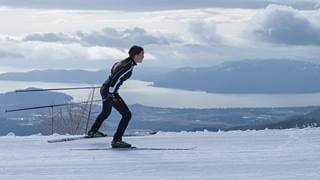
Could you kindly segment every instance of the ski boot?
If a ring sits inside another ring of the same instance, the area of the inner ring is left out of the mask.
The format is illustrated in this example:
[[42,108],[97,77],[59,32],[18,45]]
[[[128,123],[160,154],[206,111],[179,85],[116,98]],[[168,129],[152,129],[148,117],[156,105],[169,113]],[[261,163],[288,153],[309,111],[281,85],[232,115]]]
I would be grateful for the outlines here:
[[112,148],[131,148],[132,147],[131,144],[125,142],[120,139],[114,139],[111,144]]
[[106,137],[107,135],[99,131],[94,132],[96,131],[89,131],[88,133],[88,137],[92,138],[99,137]]

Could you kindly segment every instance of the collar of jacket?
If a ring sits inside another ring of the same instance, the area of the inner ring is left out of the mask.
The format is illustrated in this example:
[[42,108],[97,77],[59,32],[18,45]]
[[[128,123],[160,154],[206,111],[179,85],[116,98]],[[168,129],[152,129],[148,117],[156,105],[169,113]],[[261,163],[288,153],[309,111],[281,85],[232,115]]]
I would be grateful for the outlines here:
[[131,60],[133,65],[136,66],[137,64],[134,60],[134,59],[130,57]]

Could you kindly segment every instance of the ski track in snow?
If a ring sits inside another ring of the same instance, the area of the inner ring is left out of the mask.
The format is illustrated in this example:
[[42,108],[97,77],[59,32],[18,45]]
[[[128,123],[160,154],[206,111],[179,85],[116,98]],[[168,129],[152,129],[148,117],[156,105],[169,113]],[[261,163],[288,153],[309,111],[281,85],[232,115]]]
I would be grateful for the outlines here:
[[276,180],[320,180],[320,128],[308,128],[306,129],[273,130],[253,131],[211,132],[182,132],[178,133],[168,132],[161,132],[157,135],[140,137],[127,137],[123,139],[137,147],[146,148],[187,148],[196,146],[194,150],[180,151],[150,151],[146,150],[122,151],[116,150],[100,151],[76,151],[71,149],[81,149],[104,148],[110,147],[111,137],[49,144],[47,140],[71,136],[56,135],[50,136],[0,136],[0,179],[16,180],[25,179],[47,180],[52,179],[75,179],[79,180],[102,179],[144,179],[148,180],[167,179],[179,179],[184,180],[192,179],[245,180],[257,179]]

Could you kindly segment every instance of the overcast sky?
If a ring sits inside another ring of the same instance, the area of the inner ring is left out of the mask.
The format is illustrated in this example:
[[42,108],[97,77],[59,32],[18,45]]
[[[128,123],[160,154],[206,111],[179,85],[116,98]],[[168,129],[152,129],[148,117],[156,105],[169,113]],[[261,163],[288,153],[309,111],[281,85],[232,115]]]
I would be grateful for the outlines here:
[[225,61],[271,59],[286,59],[306,61],[320,63],[320,0],[208,0],[204,1],[184,0],[171,1],[167,0],[73,0],[30,0],[26,1],[16,0],[0,0],[0,72],[55,68],[64,69],[105,69],[117,60],[126,57],[128,49],[133,43],[145,47],[145,61],[142,66],[182,67],[189,66],[195,67],[204,66],[211,66]]

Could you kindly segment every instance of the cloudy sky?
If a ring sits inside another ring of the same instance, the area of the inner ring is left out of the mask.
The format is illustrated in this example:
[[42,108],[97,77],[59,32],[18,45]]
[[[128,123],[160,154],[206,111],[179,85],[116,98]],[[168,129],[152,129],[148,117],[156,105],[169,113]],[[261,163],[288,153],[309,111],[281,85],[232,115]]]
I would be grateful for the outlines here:
[[117,60],[126,57],[128,49],[131,45],[135,44],[143,46],[146,54],[143,66],[148,67],[160,66],[165,67],[181,67],[190,66],[195,67],[215,65],[225,61],[271,59],[285,59],[305,61],[320,63],[320,0],[196,0],[178,0],[174,1],[166,0],[72,0],[0,0],[0,72],[55,68],[60,69],[87,69],[91,70],[104,69]]

